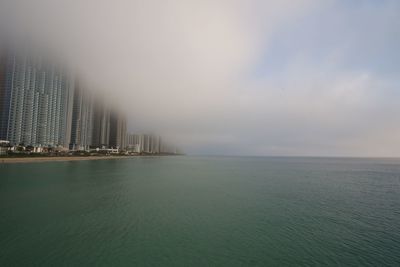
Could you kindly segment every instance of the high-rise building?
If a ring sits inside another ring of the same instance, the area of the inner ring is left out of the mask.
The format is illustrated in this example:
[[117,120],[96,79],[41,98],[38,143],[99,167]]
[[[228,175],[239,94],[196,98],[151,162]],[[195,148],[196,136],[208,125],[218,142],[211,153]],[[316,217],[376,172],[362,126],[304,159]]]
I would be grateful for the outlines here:
[[140,153],[140,135],[134,134],[127,134],[126,143],[127,149],[132,152]]
[[105,147],[106,149],[109,145],[110,135],[110,119],[111,113],[110,109],[103,100],[97,99],[94,105],[93,126],[93,133],[92,146],[97,148],[101,148]]
[[0,139],[10,141],[10,144],[15,145],[22,144],[36,146],[66,146],[69,142],[69,137],[68,130],[70,127],[70,121],[72,102],[73,84],[70,77],[60,68],[53,64],[48,64],[38,57],[34,58],[24,54],[8,53],[3,54],[0,64],[0,120]]
[[73,100],[72,120],[71,125],[71,140],[69,148],[73,150],[85,150],[89,149],[92,144],[93,130],[93,122],[94,100],[93,93],[89,91],[84,89],[81,85],[77,83],[75,89]]
[[156,135],[138,134],[128,134],[127,137],[127,145],[128,149],[134,152],[141,153],[148,153],[157,154],[163,151],[161,151],[162,146],[161,137]]
[[125,149],[126,147],[126,133],[127,127],[126,118],[118,112],[112,111],[110,117],[110,133],[109,146],[113,148]]
[[0,140],[8,140],[8,132],[9,116],[10,108],[11,100],[10,102],[11,97],[12,79],[12,72],[13,68],[12,66],[13,62],[10,57],[7,56],[7,54],[1,54],[0,59]]
[[151,153],[156,154],[160,153],[161,139],[159,136],[153,136],[155,135],[151,136]]

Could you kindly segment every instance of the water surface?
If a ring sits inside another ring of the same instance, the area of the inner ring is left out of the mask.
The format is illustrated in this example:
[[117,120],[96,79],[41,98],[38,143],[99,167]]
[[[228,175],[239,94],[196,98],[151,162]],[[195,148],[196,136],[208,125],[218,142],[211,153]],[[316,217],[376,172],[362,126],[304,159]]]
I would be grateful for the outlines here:
[[140,157],[131,159],[72,162],[60,162],[0,165],[0,266],[248,266],[287,265],[400,266],[400,159],[347,159],[228,157]]

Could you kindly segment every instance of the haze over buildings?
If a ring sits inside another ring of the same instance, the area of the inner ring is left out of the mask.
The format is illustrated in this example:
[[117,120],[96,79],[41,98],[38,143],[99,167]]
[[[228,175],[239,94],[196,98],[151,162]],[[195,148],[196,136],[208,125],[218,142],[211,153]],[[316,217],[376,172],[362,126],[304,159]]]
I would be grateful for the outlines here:
[[[395,0],[373,1],[319,1],[315,0],[249,1],[182,1],[90,0],[86,1],[16,0],[3,0],[0,4],[0,36],[16,42],[28,40],[36,46],[45,48],[49,53],[63,58],[88,80],[96,92],[101,92],[118,104],[126,116],[128,132],[143,133],[159,133],[179,144],[187,153],[210,154],[261,155],[383,156],[400,156],[399,91],[400,54],[398,50],[400,43],[400,2]],[[110,111],[100,108],[100,112],[92,111],[96,118],[91,126],[82,122],[76,126],[80,133],[91,127],[96,134],[91,142],[108,145],[111,134],[116,141],[120,135],[116,132],[110,132],[107,126],[111,117]],[[42,136],[53,142],[62,137],[53,132]],[[98,104],[93,106],[93,110],[99,110]],[[28,134],[23,138],[36,138]]]
[[38,53],[28,53],[4,49],[0,55],[0,141],[6,141],[12,146],[32,146],[36,151],[40,151],[44,148],[53,148],[61,150],[86,151],[104,149],[130,149],[131,152],[156,154],[168,152],[162,145],[159,136],[140,135],[134,140],[129,139],[129,148],[127,143],[127,125],[126,116],[111,105],[107,99],[94,90],[89,90],[84,83],[80,82],[76,75],[73,75],[59,64],[44,60]]

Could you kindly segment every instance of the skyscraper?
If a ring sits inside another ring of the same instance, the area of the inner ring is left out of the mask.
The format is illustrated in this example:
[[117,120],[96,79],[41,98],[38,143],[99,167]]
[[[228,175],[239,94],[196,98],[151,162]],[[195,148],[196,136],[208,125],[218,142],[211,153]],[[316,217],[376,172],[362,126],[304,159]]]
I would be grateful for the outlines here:
[[156,135],[140,134],[128,134],[127,137],[127,147],[128,147],[130,151],[140,153],[147,153],[158,154],[162,152],[162,144],[161,137]]
[[140,153],[140,135],[134,134],[127,134],[126,143],[126,145],[129,151],[137,153]]
[[111,113],[110,109],[102,99],[97,99],[94,105],[93,126],[93,133],[92,146],[97,148],[108,147],[110,138],[110,119]]
[[109,146],[113,148],[117,148],[124,149],[126,148],[126,119],[124,116],[117,112],[113,111],[110,116],[110,135]]
[[28,54],[17,54],[12,52],[8,52],[3,54],[0,64],[0,102],[0,139],[7,140],[13,145],[22,144],[36,146],[66,146],[69,142],[69,136],[67,133],[70,126],[70,120],[72,104],[73,83],[71,81],[71,77],[66,74],[63,69],[53,64],[46,64],[42,58],[38,57],[33,57]]
[[10,102],[11,97],[12,79],[12,69],[13,60],[5,53],[0,55],[0,140],[8,140],[8,131],[9,115],[11,100]]
[[72,120],[71,125],[71,140],[69,148],[73,150],[85,150],[89,149],[92,144],[93,128],[93,122],[94,100],[92,92],[85,90],[77,81],[73,98]]

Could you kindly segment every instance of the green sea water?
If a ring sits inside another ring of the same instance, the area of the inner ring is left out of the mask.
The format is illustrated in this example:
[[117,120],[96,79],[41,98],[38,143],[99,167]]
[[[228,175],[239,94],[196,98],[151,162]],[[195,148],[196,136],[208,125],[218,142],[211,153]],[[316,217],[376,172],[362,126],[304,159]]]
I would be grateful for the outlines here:
[[178,157],[140,157],[131,159],[19,164],[0,164],[0,266],[400,266],[400,159],[281,158],[255,157]]

